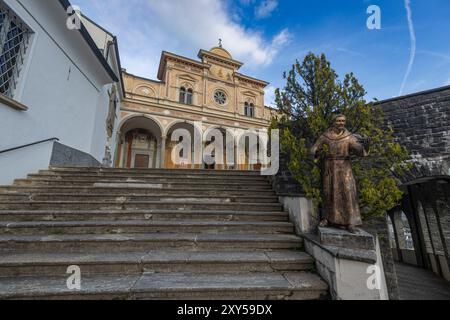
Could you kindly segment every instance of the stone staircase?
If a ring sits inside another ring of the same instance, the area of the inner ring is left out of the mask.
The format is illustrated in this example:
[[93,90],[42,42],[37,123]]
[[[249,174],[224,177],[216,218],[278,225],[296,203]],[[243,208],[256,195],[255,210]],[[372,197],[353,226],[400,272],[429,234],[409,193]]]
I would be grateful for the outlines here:
[[[303,251],[303,240],[294,234],[294,229],[266,177],[250,171],[163,170],[158,169],[51,168],[15,181],[14,185],[0,187],[0,299],[323,299],[328,297],[328,287],[313,271],[315,261]],[[81,290],[67,289],[67,268],[72,265],[79,266],[81,271]]]

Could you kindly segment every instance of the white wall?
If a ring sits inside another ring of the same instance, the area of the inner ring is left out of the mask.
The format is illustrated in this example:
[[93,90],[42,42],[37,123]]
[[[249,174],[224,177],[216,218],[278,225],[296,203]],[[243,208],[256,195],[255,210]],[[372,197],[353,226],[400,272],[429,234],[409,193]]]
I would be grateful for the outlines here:
[[109,96],[108,91],[111,87],[109,84],[103,87],[101,92],[97,100],[97,105],[96,112],[94,120],[94,125],[92,135],[92,141],[91,148],[89,153],[101,162],[104,156],[107,137],[106,126],[106,120],[108,115],[109,107]]
[[[305,238],[305,249],[315,260],[317,271],[328,284],[332,298],[336,300],[387,300],[389,299],[378,239],[376,239],[376,258],[377,260],[375,264],[360,261],[341,258],[315,241]],[[379,288],[369,287],[368,282],[370,285],[375,278]],[[375,273],[375,269],[379,271]]]
[[0,154],[0,185],[8,185],[13,183],[14,179],[24,178],[31,173],[36,173],[40,170],[48,166],[49,162],[50,162],[51,152],[53,148],[53,141],[41,144],[32,146],[26,149],[21,149],[10,152],[4,154]]
[[[20,74],[18,90],[13,98],[28,107],[28,111],[17,111],[0,104],[0,150],[53,137],[59,138],[61,143],[90,154],[101,162],[104,155],[106,140],[106,118],[109,102],[109,98],[103,87],[112,81],[81,35],[79,31],[66,29],[67,16],[58,1],[12,0],[4,0],[34,32],[31,43],[27,51],[25,64]],[[30,159],[35,156],[30,150],[23,150]],[[6,156],[0,153],[0,162]],[[0,175],[3,175],[4,168],[0,167]]]

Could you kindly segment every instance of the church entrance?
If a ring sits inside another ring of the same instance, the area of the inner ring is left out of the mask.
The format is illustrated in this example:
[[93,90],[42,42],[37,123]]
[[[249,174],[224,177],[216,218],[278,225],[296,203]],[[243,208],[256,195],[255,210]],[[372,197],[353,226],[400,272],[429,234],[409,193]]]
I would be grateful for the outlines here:
[[126,135],[127,146],[126,165],[127,168],[156,168],[157,139],[149,132],[143,129],[135,129],[130,131]]
[[128,120],[122,125],[120,133],[116,159],[116,167],[127,168],[160,168],[162,154],[161,150],[162,134],[159,125],[151,119],[146,117],[138,116]]
[[236,149],[234,141],[234,137],[232,133],[221,127],[213,127],[206,131],[204,134],[203,148],[205,152],[204,161],[204,168],[210,170],[235,170],[236,168],[235,157]]

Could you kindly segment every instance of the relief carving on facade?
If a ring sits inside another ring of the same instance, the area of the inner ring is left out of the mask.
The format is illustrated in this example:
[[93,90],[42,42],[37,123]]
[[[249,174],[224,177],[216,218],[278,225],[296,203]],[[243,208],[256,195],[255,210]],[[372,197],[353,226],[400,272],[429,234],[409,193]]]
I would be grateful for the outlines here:
[[143,96],[156,97],[156,93],[155,89],[152,88],[148,86],[144,85],[138,85],[134,91],[134,93],[138,94]]

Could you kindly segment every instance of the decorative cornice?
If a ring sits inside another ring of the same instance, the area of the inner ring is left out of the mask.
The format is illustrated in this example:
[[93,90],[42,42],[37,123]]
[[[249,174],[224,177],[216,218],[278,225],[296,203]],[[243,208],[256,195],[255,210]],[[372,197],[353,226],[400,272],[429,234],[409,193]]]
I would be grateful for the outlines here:
[[269,84],[270,83],[262,80],[261,80],[248,76],[239,73],[235,73],[235,77],[246,82],[251,83],[264,87],[264,88],[268,86]]
[[121,72],[125,75],[135,78],[145,81],[151,82],[157,84],[164,84],[164,82],[157,80],[155,80],[147,78],[140,76],[135,75],[124,70]]
[[164,72],[166,68],[168,58],[169,59],[179,62],[194,66],[203,69],[209,69],[210,65],[201,62],[188,58],[181,56],[165,51],[163,51],[161,55],[157,78],[163,82]]
[[238,69],[242,67],[243,63],[233,59],[229,59],[206,50],[201,49],[198,54],[199,59],[204,59],[205,57],[212,60],[232,67]]

